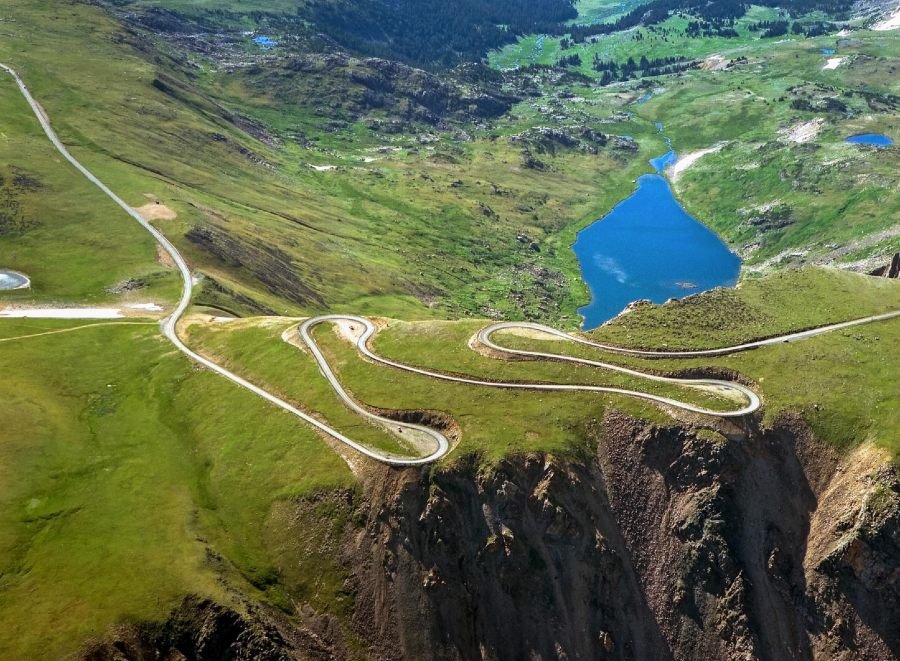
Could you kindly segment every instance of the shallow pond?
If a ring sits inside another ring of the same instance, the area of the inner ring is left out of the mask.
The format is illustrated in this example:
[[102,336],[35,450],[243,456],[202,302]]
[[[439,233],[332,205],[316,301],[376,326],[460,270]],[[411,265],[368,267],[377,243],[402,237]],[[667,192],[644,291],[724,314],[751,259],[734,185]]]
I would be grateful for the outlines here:
[[677,160],[677,155],[675,151],[670,149],[668,152],[649,161],[654,168],[659,172],[661,172],[667,167],[674,164]]
[[[717,235],[685,211],[675,198],[667,180],[658,174],[640,176],[637,190],[604,217],[580,232],[573,247],[580,264],[582,275],[592,294],[591,303],[578,311],[584,317],[583,328],[592,329],[614,317],[633,301],[647,299],[657,303],[722,286],[732,286],[737,283],[741,261]],[[676,159],[675,151],[671,151],[650,161],[659,172]]]
[[0,270],[0,290],[13,290],[23,288],[30,286],[30,281],[28,277],[23,274],[14,271]]
[[893,144],[893,140],[885,134],[860,134],[846,138],[846,142],[854,144],[860,144],[880,146],[889,146]]
[[263,50],[270,50],[274,48],[277,44],[273,39],[267,36],[259,36],[253,39],[257,46]]

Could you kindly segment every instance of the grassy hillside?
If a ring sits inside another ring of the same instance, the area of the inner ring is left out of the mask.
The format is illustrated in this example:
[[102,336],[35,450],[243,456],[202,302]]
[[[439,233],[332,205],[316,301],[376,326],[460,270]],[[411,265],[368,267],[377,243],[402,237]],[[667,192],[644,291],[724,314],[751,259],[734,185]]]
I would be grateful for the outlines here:
[[[21,71],[75,153],[135,206],[157,198],[178,214],[177,220],[158,221],[206,278],[199,300],[242,314],[297,314],[333,308],[398,317],[474,315],[537,318],[576,323],[575,309],[588,298],[570,247],[576,232],[627,195],[636,176],[650,169],[645,160],[666,149],[653,123],[660,120],[680,153],[727,141],[722,151],[706,156],[680,178],[675,190],[689,210],[720,233],[753,264],[809,250],[805,259],[849,261],[886,255],[897,247],[896,148],[874,151],[842,143],[843,136],[862,131],[894,132],[896,42],[878,33],[862,34],[840,50],[847,60],[837,71],[822,71],[821,47],[834,45],[834,38],[750,41],[723,56],[736,60],[732,67],[601,88],[577,75],[549,70],[468,81],[463,73],[437,82],[409,69],[379,70],[352,58],[327,58],[281,46],[269,54],[258,51],[234,26],[234,41],[208,51],[182,38],[162,40],[136,23],[124,28],[97,6],[12,2],[6,11],[19,27],[0,47],[0,56]],[[406,92],[425,84],[443,104],[464,104],[482,94],[517,101],[506,115],[481,117],[481,111],[444,114],[413,103]],[[153,276],[152,253],[146,267],[123,267],[101,283],[78,279],[81,293],[99,299],[117,278]],[[799,146],[782,138],[785,129],[822,116],[824,129],[814,141]],[[0,236],[0,247],[43,241],[39,225],[16,238]],[[76,49],[85,54],[79,65],[52,55]],[[30,123],[17,99],[6,98],[23,127]],[[701,42],[674,40],[676,49],[689,44],[695,55],[709,52]],[[615,34],[587,47],[627,42]],[[708,48],[730,48],[736,41],[720,39]],[[656,89],[649,102],[635,102]]]
[[[229,600],[223,579],[243,592],[263,596],[273,562],[261,535],[274,502],[320,489],[347,486],[353,482],[346,465],[312,432],[210,373],[195,370],[160,338],[156,326],[100,326],[68,333],[0,343],[0,364],[5,377],[0,385],[2,442],[0,448],[0,613],[7,624],[0,636],[0,655],[4,658],[62,658],[118,620],[161,618],[188,592]],[[45,330],[49,322],[5,322],[0,330],[9,337]]]
[[[353,484],[345,464],[312,431],[210,373],[194,370],[159,337],[155,326],[99,326],[87,330],[0,343],[1,397],[10,404],[0,414],[3,429],[0,540],[0,610],[11,625],[0,637],[1,654],[15,658],[66,654],[119,619],[161,617],[186,591],[228,600],[232,590],[288,608],[285,590],[331,613],[349,609],[340,574],[323,555],[306,555],[312,573],[281,566],[279,551],[285,543],[269,525],[284,499]],[[886,322],[794,344],[704,361],[654,361],[649,367],[669,370],[710,364],[736,370],[753,380],[765,398],[768,420],[786,410],[800,411],[820,437],[844,448],[869,438],[895,453],[899,385],[889,349],[898,342],[896,322]],[[360,361],[353,348],[325,327],[316,334],[351,392],[364,403],[388,409],[428,409],[449,413],[462,429],[461,443],[446,462],[474,452],[489,463],[511,452],[534,450],[567,453],[585,447],[585,426],[611,406],[664,422],[661,411],[627,398],[570,394],[516,393],[452,385],[399,373]],[[335,399],[307,355],[279,340],[287,321],[246,321],[191,326],[191,343],[320,414],[346,432],[379,445],[381,434],[353,419]],[[780,278],[762,279],[726,298],[712,294],[693,299],[708,312],[756,307],[765,300],[766,326],[786,330],[897,306],[897,284],[811,271],[794,274],[788,284]],[[500,378],[623,383],[607,374],[546,363],[505,363],[472,354],[465,341],[483,322],[391,323],[378,338],[376,348],[388,356],[431,367]],[[604,339],[628,337],[643,324],[667,328],[672,344],[697,342],[691,306],[667,306],[637,312],[602,330]],[[73,322],[4,321],[5,339],[63,327]],[[833,297],[829,311],[792,307],[786,286],[811,300]],[[714,345],[741,334],[706,328],[704,342]],[[504,343],[541,347],[540,341],[507,337]],[[550,342],[549,350],[571,352],[571,347]],[[515,417],[496,415],[514,409]]]
[[4,292],[3,301],[27,298],[95,303],[114,298],[111,292],[129,280],[140,281],[147,286],[139,294],[151,298],[174,297],[180,283],[155,260],[155,244],[150,236],[135,223],[129,221],[114,204],[103,196],[73,168],[60,162],[59,155],[46,138],[11,77],[4,74],[0,79],[0,109],[3,119],[0,159],[5,165],[0,171],[0,195],[6,221],[0,231],[0,268],[12,268],[29,274],[33,284],[31,291]]
[[[786,411],[799,412],[820,439],[846,451],[867,440],[886,448],[895,458],[900,457],[900,444],[897,437],[900,384],[897,374],[894,348],[900,340],[900,323],[895,319],[847,329],[790,344],[772,346],[715,359],[643,360],[617,356],[610,360],[652,369],[686,369],[709,365],[736,371],[752,380],[764,399],[766,423]],[[749,281],[736,290],[716,290],[680,302],[640,308],[591,333],[598,340],[630,346],[709,348],[900,309],[900,283],[830,270],[806,269]],[[504,336],[504,344],[588,357],[594,353],[590,349]]]
[[[807,259],[855,260],[896,250],[898,149],[872,150],[843,144],[842,137],[862,130],[897,134],[897,38],[860,32],[840,47],[843,67],[825,72],[820,47],[835,45],[833,37],[775,43],[749,39],[692,42],[695,56],[721,52],[734,66],[601,88],[583,71],[536,68],[506,75],[476,67],[437,78],[407,67],[336,54],[302,53],[309,36],[262,53],[243,32],[279,24],[253,10],[294,11],[292,3],[228,2],[222,35],[199,25],[196,40],[174,32],[161,37],[140,22],[94,4],[9,0],[0,3],[0,60],[20,71],[73,153],[135,207],[158,200],[178,217],[154,221],[187,255],[201,280],[195,302],[206,310],[224,309],[251,318],[213,324],[198,316],[183,331],[191,345],[375,448],[404,449],[398,439],[360,421],[338,401],[307,354],[280,339],[292,316],[333,310],[391,318],[374,343],[378,351],[411,364],[492,378],[649,387],[631,378],[550,363],[496,361],[471,352],[466,343],[487,317],[536,318],[576,327],[575,309],[588,298],[570,247],[577,232],[625,197],[665,145],[657,120],[680,152],[729,141],[685,173],[675,187],[685,205],[755,262],[808,249]],[[241,609],[259,600],[293,617],[306,604],[344,626],[354,607],[328,539],[343,522],[320,502],[311,521],[291,520],[297,500],[337,491],[349,500],[360,497],[357,476],[328,442],[287,414],[190,363],[165,340],[152,320],[120,324],[3,319],[0,327],[0,620],[0,658],[66,658],[119,622],[160,620],[189,592]],[[0,293],[0,304],[34,302],[93,304],[174,300],[179,284],[143,231],[59,160],[8,78],[0,78],[0,265],[29,273],[33,290]],[[821,441],[844,450],[870,439],[897,456],[899,323],[892,321],[792,344],[702,362],[605,358],[658,370],[712,367],[739,373],[763,393],[766,425],[787,412],[803,416]],[[434,471],[472,455],[486,467],[512,453],[576,454],[594,442],[595,422],[613,408],[666,424],[668,413],[628,397],[514,392],[444,383],[371,365],[328,327],[315,334],[350,392],[369,407],[436,412],[460,433],[458,446]],[[900,308],[898,283],[809,267],[745,278],[740,287],[636,311],[595,332],[603,340],[641,346],[714,346]],[[791,143],[778,132],[821,115],[820,136],[804,144]],[[648,390],[716,407],[725,403],[684,389],[654,385]],[[623,34],[589,46],[623,56],[638,52]],[[508,344],[593,355],[576,347],[508,336]],[[582,7],[602,19],[632,8],[590,1]],[[496,64],[528,63],[511,49],[495,55]],[[158,5],[185,8],[175,1],[128,3],[127,12]],[[190,2],[193,17],[207,17],[212,2]],[[660,56],[682,47],[675,41],[653,44]],[[711,429],[716,420],[685,423]]]
[[[883,133],[898,139],[896,69],[898,61],[898,41],[888,33],[855,32],[847,40],[836,37],[763,39],[745,30],[738,39],[690,39],[683,31],[685,19],[672,19],[664,25],[675,33],[636,38],[636,33],[618,33],[559,52],[559,40],[544,39],[540,51],[526,41],[497,53],[491,61],[499,68],[536,62],[551,65],[561,56],[576,53],[581,57],[580,73],[599,78],[591,66],[593,55],[620,62],[643,53],[650,57],[683,56],[696,59],[699,68],[674,76],[649,77],[598,89],[594,83],[571,87],[574,99],[562,96],[548,104],[556,115],[585,119],[618,109],[635,114],[618,129],[636,137],[641,146],[653,148],[649,136],[640,135],[643,123],[661,122],[679,155],[719,145],[721,150],[703,157],[679,178],[675,192],[689,211],[720,234],[749,264],[763,267],[779,262],[847,263],[879,255],[883,259],[898,248],[895,226],[900,222],[900,203],[897,196],[898,149],[877,150],[844,143],[846,137],[860,133]],[[818,133],[801,144],[789,138],[793,130],[809,121],[818,124]],[[837,69],[823,69],[828,57],[821,49],[835,49],[842,60]],[[762,16],[751,11],[744,23]]]
[[[16,3],[8,9],[20,29],[0,46],[0,56],[21,72],[76,155],[132,204],[144,204],[150,194],[178,213],[178,219],[159,223],[207,279],[203,299],[235,311],[291,313],[343,306],[366,312],[428,316],[432,302],[453,313],[487,312],[488,302],[502,312],[538,316],[572,313],[583,291],[573,278],[577,267],[563,245],[537,253],[528,244],[542,242],[577,218],[591,219],[617,200],[615,191],[596,192],[597,180],[624,182],[635,175],[629,151],[595,155],[571,150],[548,172],[523,167],[522,147],[488,132],[463,143],[446,131],[402,138],[366,129],[363,121],[334,137],[321,129],[309,147],[292,140],[288,129],[259,123],[275,116],[279,106],[246,90],[243,75],[224,75],[204,66],[199,72],[181,73],[184,64],[164,54],[169,48],[118,27],[98,6]],[[287,108],[280,123],[303,122],[304,108]],[[78,64],[52,55],[75,49],[85,54]],[[346,136],[363,136],[353,151],[347,149]],[[224,99],[212,98],[210,89],[225,90]],[[513,134],[516,124],[502,130]]]

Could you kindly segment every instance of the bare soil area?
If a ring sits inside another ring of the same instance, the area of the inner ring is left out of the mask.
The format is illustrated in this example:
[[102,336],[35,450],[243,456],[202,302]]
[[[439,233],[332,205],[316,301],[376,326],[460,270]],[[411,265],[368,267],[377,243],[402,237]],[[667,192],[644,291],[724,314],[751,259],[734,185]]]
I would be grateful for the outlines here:
[[148,221],[165,220],[175,220],[177,217],[177,213],[165,205],[158,202],[151,202],[140,207],[136,207],[135,210],[143,218]]

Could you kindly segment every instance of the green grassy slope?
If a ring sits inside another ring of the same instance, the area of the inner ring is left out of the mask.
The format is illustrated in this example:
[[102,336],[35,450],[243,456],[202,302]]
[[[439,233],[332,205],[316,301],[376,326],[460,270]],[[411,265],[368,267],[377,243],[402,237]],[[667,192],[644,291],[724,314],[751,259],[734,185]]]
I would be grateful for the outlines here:
[[[786,410],[800,411],[820,440],[845,449],[869,439],[900,458],[896,429],[900,428],[900,381],[896,368],[895,348],[900,340],[900,324],[896,319],[838,332],[789,345],[776,346],[716,359],[652,361],[622,360],[652,370],[681,370],[704,367],[719,367],[735,371],[752,380],[763,395],[768,422]],[[696,304],[666,305],[635,311],[596,333],[601,340],[625,339],[628,346],[717,346],[900,309],[900,283],[811,268],[788,276],[776,274],[731,292],[712,292],[696,297]],[[410,334],[392,335],[398,332],[390,328],[377,346],[387,354],[404,359],[427,347],[428,364],[435,364],[436,346]],[[571,346],[552,342],[542,344],[545,351],[571,353]],[[567,381],[572,368],[566,368],[554,376],[557,381]],[[533,341],[519,340],[519,346],[534,346]],[[704,310],[703,321],[696,315],[697,307]],[[597,358],[596,352],[585,351],[582,355]]]
[[22,223],[0,234],[0,268],[12,268],[27,273],[32,279],[32,290],[3,293],[3,300],[30,299],[75,301],[97,304],[113,297],[107,290],[129,279],[141,279],[153,286],[140,294],[147,297],[174,297],[179,285],[176,277],[155,261],[155,242],[146,232],[128,218],[76,171],[61,159],[44,134],[11,77],[5,74],[0,79],[0,114],[2,118],[0,159],[5,165],[1,171],[4,205],[18,204]]
[[[867,439],[888,450],[897,459],[900,455],[897,431],[900,426],[900,381],[896,367],[896,348],[900,339],[900,322],[895,319],[847,329],[789,344],[773,346],[714,359],[644,360],[620,356],[609,357],[612,362],[660,370],[677,370],[701,367],[717,367],[736,371],[752,380],[764,399],[764,421],[769,422],[784,411],[799,412],[815,432],[817,439],[846,450]],[[712,348],[900,309],[900,283],[837,271],[809,268],[798,271],[774,274],[746,282],[737,290],[715,290],[680,302],[639,308],[590,334],[599,341],[654,348]],[[529,348],[586,357],[598,355],[592,349],[505,336],[502,343],[512,347]]]
[[[644,411],[648,405],[619,396],[520,392],[452,384],[360,361],[354,346],[338,339],[332,330],[322,326],[314,334],[342,381],[346,380],[353,395],[364,404],[387,410],[434,410],[449,414],[461,426],[462,442],[454,454],[476,453],[493,462],[511,451],[566,448],[576,437],[566,430],[577,427],[580,411],[596,411],[600,403],[611,402]],[[281,341],[282,329],[296,326],[296,321],[277,324],[255,320],[244,322],[197,324],[189,328],[190,343],[246,377],[319,414],[345,434],[374,446],[394,450],[396,444],[346,410],[327,385],[309,354]],[[375,343],[376,350],[402,362],[431,369],[501,381],[569,383],[618,387],[675,397],[713,408],[732,408],[734,404],[688,388],[651,382],[606,371],[553,363],[511,363],[486,358],[470,350],[466,342],[485,322],[427,322],[392,322]],[[557,412],[547,430],[540,428],[549,408]],[[515,421],[501,412],[516,410]]]
[[[707,367],[736,371],[753,381],[765,397],[767,420],[786,410],[802,411],[822,440],[846,448],[869,437],[897,455],[895,406],[900,386],[894,373],[891,348],[896,344],[898,323],[894,319],[796,343],[711,359],[673,360],[645,360],[601,354],[586,347],[507,336],[502,343],[516,348],[540,347],[544,351],[595,358],[654,371],[677,371]],[[682,302],[639,309],[598,330],[592,335],[602,341],[654,348],[715,347],[900,309],[900,284],[831,270],[809,268],[750,281],[737,290],[716,290]],[[450,461],[461,454],[477,452],[489,463],[509,452],[541,448],[560,451],[577,446],[578,435],[559,435],[554,426],[577,430],[579,417],[597,417],[601,406],[625,407],[649,415],[650,406],[619,396],[514,392],[459,386],[379,367],[360,360],[354,348],[327,328],[319,328],[316,336],[351,392],[364,403],[386,409],[426,409],[447,412],[462,426],[462,441]],[[483,357],[468,348],[468,339],[487,322],[474,320],[465,322],[390,322],[373,341],[376,351],[397,361],[438,370],[500,380],[611,385],[642,390],[714,405],[682,388],[661,387],[600,370],[543,362],[504,362]],[[297,392],[338,423],[344,414],[331,408],[338,403],[316,371],[310,358],[280,340],[282,327],[269,324],[267,329],[251,321],[192,326],[191,337],[194,344],[223,358],[233,368],[288,395]],[[497,413],[514,409],[515,419]],[[548,410],[555,413],[542,428]]]
[[[15,1],[7,9],[19,28],[0,44],[0,57],[21,72],[74,154],[131,204],[144,204],[149,194],[174,209],[180,218],[158,223],[196,266],[215,281],[203,295],[238,311],[292,313],[342,305],[383,313],[430,316],[427,304],[437,300],[450,313],[483,312],[488,297],[505,312],[534,315],[559,314],[560,305],[571,314],[583,290],[572,283],[576,266],[571,256],[551,244],[547,252],[535,256],[515,238],[522,233],[539,243],[576,219],[591,219],[618,199],[603,200],[596,183],[605,179],[620,185],[634,176],[624,154],[607,154],[599,158],[577,153],[563,155],[549,173],[522,168],[522,147],[483,133],[477,140],[460,144],[446,136],[424,148],[413,138],[398,143],[367,137],[361,144],[400,148],[366,164],[370,152],[350,152],[324,140],[314,148],[305,148],[276,133],[272,135],[247,115],[269,120],[277,110],[293,121],[308,110],[272,107],[270,100],[250,95],[239,78],[214,73],[205,63],[180,75],[186,64],[144,35],[126,32],[97,6]],[[549,301],[515,290],[515,282],[547,281]],[[307,163],[341,166],[338,171],[316,172]],[[78,62],[54,54],[80,51]],[[485,282],[491,293],[481,292],[474,282]],[[221,90],[222,99],[211,98],[209,89]],[[177,74],[159,78],[158,69]],[[535,276],[546,264],[550,274]]]
[[[532,63],[553,64],[563,55],[580,54],[582,62],[579,72],[598,78],[591,65],[594,54],[623,63],[627,58],[681,56],[702,61],[713,54],[733,63],[725,70],[716,70],[713,62],[678,76],[651,77],[601,88],[586,84],[572,89],[579,101],[559,99],[553,108],[556,113],[576,117],[618,109],[633,112],[639,120],[662,122],[677,152],[681,155],[725,142],[723,150],[703,157],[677,181],[676,194],[691,213],[715,230],[752,265],[768,265],[771,258],[792,262],[802,257],[823,262],[850,262],[875,255],[886,256],[900,248],[895,230],[900,221],[900,198],[896,195],[900,154],[897,148],[875,150],[844,143],[846,136],[874,131],[900,139],[897,72],[900,44],[893,33],[857,31],[844,40],[833,35],[811,39],[795,36],[764,40],[747,30],[748,22],[770,18],[771,11],[755,8],[737,26],[741,37],[692,39],[682,32],[687,19],[673,17],[663,25],[672,32],[654,35],[645,30],[618,33],[562,51],[558,40],[544,39],[542,51],[535,51],[536,35],[492,55],[491,63],[500,68]],[[796,144],[785,138],[790,128],[819,118],[822,122],[821,134],[805,144]],[[843,57],[838,69],[823,70],[827,57]],[[652,146],[646,137],[623,128],[646,147]],[[645,104],[636,101],[652,91],[654,95]],[[823,55],[822,49],[837,49],[836,55]]]
[[[898,40],[868,35],[855,45],[839,50],[845,61],[836,71],[822,71],[824,57],[816,48],[835,45],[829,40],[782,45],[758,64],[739,67],[739,71],[701,73],[691,78],[690,84],[678,83],[641,111],[663,118],[678,150],[684,151],[711,146],[721,140],[732,141],[720,152],[704,157],[678,181],[677,189],[685,205],[742,251],[752,264],[791,251],[810,251],[810,258],[828,254],[841,261],[856,259],[853,249],[876,243],[900,223],[900,200],[896,194],[898,149],[877,150],[844,143],[845,137],[859,133],[883,133],[900,138],[896,108],[882,105],[883,99],[895,104],[900,90],[891,73],[898,63]],[[809,143],[775,142],[780,132],[814,119],[824,119],[820,135]],[[757,210],[768,205],[784,210],[784,217],[768,218]],[[896,249],[896,242],[879,246],[883,255]],[[829,103],[843,104],[845,111],[824,110]],[[794,108],[808,103],[809,109]]]
[[[575,321],[574,310],[588,298],[570,247],[576,230],[600,216],[629,193],[632,179],[650,169],[645,161],[665,148],[652,122],[661,121],[681,154],[727,140],[726,148],[701,160],[679,180],[675,190],[689,211],[723,235],[751,263],[806,250],[808,259],[849,260],[886,254],[897,248],[896,149],[874,151],[843,144],[843,136],[862,131],[898,131],[891,99],[898,91],[889,70],[897,64],[896,40],[869,32],[840,51],[849,60],[836,71],[822,71],[821,46],[833,46],[834,38],[746,41],[718,39],[711,49],[748,60],[727,71],[704,71],[602,89],[577,79],[559,83],[538,75],[533,83],[545,96],[520,102],[509,116],[480,125],[457,124],[448,132],[413,124],[424,138],[375,132],[361,118],[331,132],[313,100],[359,95],[343,68],[290,74],[290,58],[255,61],[254,67],[232,69],[191,51],[187,53],[137,30],[126,31],[96,6],[12,2],[7,9],[20,28],[0,45],[0,56],[21,71],[75,153],[134,205],[146,203],[148,193],[178,211],[178,220],[159,223],[197,268],[208,275],[200,300],[242,313],[294,314],[335,308],[398,317],[489,315]],[[576,134],[584,128],[636,138],[638,152],[607,145],[593,155],[578,147],[535,144],[533,132],[541,126]],[[779,131],[821,115],[826,121],[818,140],[801,146],[779,141]],[[16,239],[0,237],[0,247],[43,242],[40,225]],[[80,293],[103,298],[101,283],[84,281]],[[816,110],[832,96],[845,105],[848,112]],[[666,88],[645,104],[634,103],[650,87]],[[699,43],[673,41],[688,54],[702,54]],[[546,166],[543,171],[526,167],[525,150]],[[52,55],[76,50],[85,55],[78,63]],[[788,220],[766,218],[765,205],[774,205]],[[811,103],[811,110],[794,109],[797,102]],[[298,130],[312,142],[295,141]],[[309,164],[337,169],[316,172]]]
[[[310,430],[211,373],[194,370],[159,337],[156,327],[104,327],[0,344],[0,398],[5,404],[0,409],[0,615],[7,624],[0,633],[0,655],[4,658],[60,658],[121,619],[160,619],[187,592],[228,600],[222,579],[248,594],[261,595],[271,581],[273,562],[262,536],[273,502],[322,489],[348,486],[353,482],[345,464]],[[45,329],[46,322],[16,322],[20,335]],[[276,591],[268,597],[279,604]]]
[[596,339],[626,346],[653,348],[661,347],[694,349],[737,344],[772,336],[900,309],[900,287],[896,281],[875,278],[837,270],[808,267],[768,274],[764,277],[745,280],[737,289],[717,289],[700,296],[693,296],[661,306],[649,306],[636,310],[591,333]]
[[[212,374],[194,370],[159,338],[155,326],[100,327],[0,344],[1,396],[9,405],[0,411],[3,432],[0,490],[0,609],[6,621],[21,622],[0,635],[1,654],[17,658],[64,654],[123,618],[159,618],[187,591],[228,599],[220,581],[242,593],[288,607],[285,589],[329,612],[347,612],[340,571],[315,554],[305,557],[315,573],[282,566],[286,541],[276,534],[285,499],[353,484],[345,464],[309,429]],[[704,361],[633,361],[656,370],[718,365],[751,378],[764,396],[768,420],[786,410],[800,411],[821,438],[844,449],[868,438],[898,454],[895,438],[898,384],[890,350],[900,339],[896,322],[886,322],[798,343]],[[370,365],[328,328],[316,334],[349,390],[363,402],[387,409],[427,409],[449,413],[461,427],[461,442],[447,462],[473,452],[489,463],[517,451],[579,452],[586,446],[586,426],[610,405],[662,423],[667,417],[658,409],[626,398],[575,394],[518,393],[446,384]],[[763,322],[781,330],[879,311],[900,297],[897,284],[806,270],[785,278],[767,278],[737,290],[730,299],[711,294],[694,299],[708,311],[746,309],[744,337],[756,335]],[[284,323],[246,321],[191,326],[190,342],[312,409],[344,430],[378,445],[380,434],[353,419],[335,399],[307,355],[279,340]],[[548,363],[505,363],[471,354],[465,342],[481,322],[394,322],[375,341],[380,353],[417,364],[501,378],[622,383],[606,374]],[[601,331],[605,339],[627,337],[642,328],[665,326],[672,344],[693,344],[701,332],[689,305],[670,305],[634,313]],[[8,338],[65,327],[63,322],[16,321],[2,331]],[[741,337],[737,328],[706,329],[702,339],[710,345]],[[570,353],[570,346],[509,337],[503,342]],[[799,300],[819,300],[827,294],[835,304],[825,312],[790,304]],[[753,317],[765,300],[767,319]],[[789,299],[787,284],[802,297]]]
[[[158,223],[206,277],[196,300],[244,312],[310,313],[326,309],[395,318],[374,342],[378,351],[413,364],[498,378],[636,386],[633,380],[557,364],[500,362],[471,353],[465,342],[484,321],[434,321],[452,315],[535,317],[575,324],[573,309],[587,297],[569,247],[577,231],[624,197],[664,145],[652,122],[663,120],[679,151],[705,147],[721,139],[733,143],[686,173],[676,190],[689,209],[739,247],[758,242],[756,260],[801,246],[825,251],[829,242],[851,243],[897,225],[897,149],[874,152],[841,144],[847,132],[899,130],[889,94],[897,94],[895,39],[868,33],[847,48],[847,68],[822,73],[818,48],[829,40],[741,46],[751,62],[733,69],[600,90],[581,78],[557,84],[537,74],[533,84],[547,94],[518,102],[509,116],[480,126],[457,125],[419,137],[393,138],[354,122],[334,135],[319,129],[311,146],[289,140],[292,129],[322,124],[306,104],[282,106],[275,96],[258,95],[246,71],[232,73],[121,27],[97,6],[39,0],[0,2],[0,60],[18,68],[75,154],[135,206],[157,197],[180,215]],[[308,538],[298,542],[285,531],[296,498],[339,489],[353,496],[358,484],[343,460],[312,430],[209,372],[196,369],[159,336],[158,326],[106,326],[18,340],[12,338],[77,326],[83,322],[0,320],[0,621],[0,658],[63,658],[119,621],[162,618],[189,591],[241,607],[242,598],[261,599],[292,613],[291,597],[343,618],[353,607],[332,552],[317,542],[339,523],[322,504]],[[32,275],[34,290],[0,294],[0,304],[30,300],[87,303],[118,301],[106,289],[132,277],[150,281],[136,296],[171,301],[179,283],[158,261],[151,239],[57,158],[9,80],[0,79],[0,170],[25,219],[17,233],[0,236],[0,264]],[[620,361],[668,371],[708,365],[737,371],[755,383],[765,397],[766,422],[786,411],[799,411],[821,440],[843,449],[870,439],[900,457],[896,357],[900,325],[894,320],[789,345],[704,361]],[[461,443],[444,463],[475,453],[486,465],[512,452],[580,453],[592,439],[588,428],[612,406],[660,423],[672,421],[658,408],[623,397],[515,392],[446,384],[370,365],[328,328],[316,334],[352,394],[375,408],[432,410],[448,414],[460,425]],[[635,312],[596,332],[598,338],[637,346],[713,346],[899,308],[898,284],[808,268],[744,281],[741,287]],[[190,326],[189,343],[376,447],[398,449],[396,440],[354,418],[336,399],[306,354],[280,340],[283,322],[253,320]],[[799,147],[775,141],[778,130],[820,114],[790,107],[800,97],[820,104],[833,83],[854,114],[828,112],[825,130],[815,143]],[[634,136],[636,151],[611,142],[593,153],[535,139],[544,126]],[[742,223],[739,210],[775,199],[791,207],[794,223],[759,235]],[[579,352],[555,343],[508,337],[509,344]],[[891,236],[854,248],[856,254],[892,250]],[[300,75],[291,91],[301,96],[318,88]],[[523,150],[531,149],[547,170],[526,167]],[[643,105],[634,100],[656,85],[667,89]],[[317,172],[309,164],[338,166]]]

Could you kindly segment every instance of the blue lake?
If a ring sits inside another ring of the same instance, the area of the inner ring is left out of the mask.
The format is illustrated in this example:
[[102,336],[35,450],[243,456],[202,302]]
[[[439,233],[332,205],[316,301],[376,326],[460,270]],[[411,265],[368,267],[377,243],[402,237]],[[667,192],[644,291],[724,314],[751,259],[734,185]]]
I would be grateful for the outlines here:
[[[658,174],[640,176],[637,190],[608,214],[579,233],[573,248],[579,260],[583,279],[589,286],[592,296],[591,303],[578,311],[584,317],[583,328],[592,329],[614,317],[633,301],[645,299],[658,303],[718,287],[736,285],[740,270],[740,259],[732,253],[717,235],[687,213],[676,200],[666,179]],[[675,161],[675,153],[671,151],[651,162],[659,172],[667,162]]]
[[821,48],[821,53],[828,55],[832,55],[836,53],[836,49],[825,48]]
[[883,134],[859,134],[846,138],[846,142],[857,144],[862,144],[880,146],[889,146],[893,144],[893,140],[889,137]]

